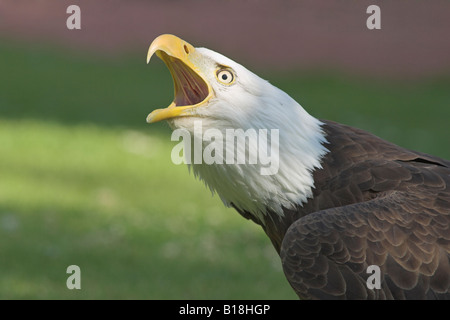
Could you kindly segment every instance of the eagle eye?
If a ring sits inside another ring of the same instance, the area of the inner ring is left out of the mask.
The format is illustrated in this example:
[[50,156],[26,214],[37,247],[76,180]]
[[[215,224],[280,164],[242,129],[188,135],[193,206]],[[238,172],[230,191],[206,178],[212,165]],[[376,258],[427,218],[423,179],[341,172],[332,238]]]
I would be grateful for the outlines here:
[[219,69],[218,71],[217,69],[216,76],[217,78],[221,83],[229,85],[233,83],[235,78],[234,74],[231,70],[227,69]]

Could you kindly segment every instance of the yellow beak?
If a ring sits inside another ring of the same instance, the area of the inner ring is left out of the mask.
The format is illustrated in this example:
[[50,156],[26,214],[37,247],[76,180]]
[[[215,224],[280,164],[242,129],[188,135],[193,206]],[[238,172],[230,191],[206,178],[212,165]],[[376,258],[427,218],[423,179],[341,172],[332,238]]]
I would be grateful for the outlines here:
[[152,123],[180,116],[187,116],[195,114],[195,108],[205,105],[212,96],[212,90],[208,82],[201,76],[201,72],[192,60],[199,57],[194,47],[185,41],[173,35],[165,34],[156,38],[150,45],[147,56],[147,64],[155,53],[166,64],[172,76],[174,84],[174,100],[166,109],[157,109],[150,113],[147,118],[147,123]]

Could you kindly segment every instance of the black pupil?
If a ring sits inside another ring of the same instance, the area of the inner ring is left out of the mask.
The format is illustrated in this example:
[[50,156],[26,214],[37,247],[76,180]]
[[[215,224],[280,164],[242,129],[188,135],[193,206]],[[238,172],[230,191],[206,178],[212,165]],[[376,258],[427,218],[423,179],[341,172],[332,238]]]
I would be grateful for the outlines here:
[[228,78],[229,77],[225,74],[223,74],[222,77],[223,80],[227,80]]

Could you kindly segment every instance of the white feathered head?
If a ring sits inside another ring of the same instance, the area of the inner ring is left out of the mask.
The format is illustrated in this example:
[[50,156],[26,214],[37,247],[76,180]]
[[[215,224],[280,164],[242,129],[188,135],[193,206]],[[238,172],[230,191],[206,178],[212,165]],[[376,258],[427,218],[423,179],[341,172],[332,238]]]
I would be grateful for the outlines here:
[[[226,162],[224,149],[224,162],[209,164],[204,163],[191,165],[195,174],[207,184],[211,190],[216,191],[227,206],[233,205],[238,209],[248,211],[263,222],[268,209],[282,216],[283,208],[289,208],[307,201],[312,195],[313,184],[312,171],[320,167],[320,160],[327,151],[323,145],[326,140],[321,129],[321,122],[308,114],[301,106],[286,93],[262,79],[241,65],[222,55],[206,48],[195,48],[184,40],[172,35],[161,35],[152,42],[148,51],[147,62],[155,54],[164,61],[171,73],[174,84],[174,100],[167,108],[155,110],[148,115],[147,122],[151,123],[163,120],[167,120],[173,129],[185,129],[195,137],[195,123],[201,122],[203,130],[212,129],[220,130],[225,138],[227,130],[278,130],[279,134],[277,143],[276,155],[270,155],[277,158],[279,168],[274,175],[261,175],[261,163],[230,164]],[[243,152],[258,152],[249,143]],[[202,136],[198,138],[205,142]]]

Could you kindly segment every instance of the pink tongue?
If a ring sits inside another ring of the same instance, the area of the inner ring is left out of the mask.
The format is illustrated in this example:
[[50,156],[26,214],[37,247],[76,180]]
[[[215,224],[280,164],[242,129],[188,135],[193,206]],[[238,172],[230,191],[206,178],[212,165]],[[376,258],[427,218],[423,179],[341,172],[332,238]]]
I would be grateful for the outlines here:
[[189,72],[181,61],[175,60],[171,62],[175,73],[174,77],[176,84],[175,84],[177,88],[176,93],[175,102],[177,106],[194,105],[201,102],[207,95],[207,89],[205,85],[203,85],[203,81],[196,76]]

